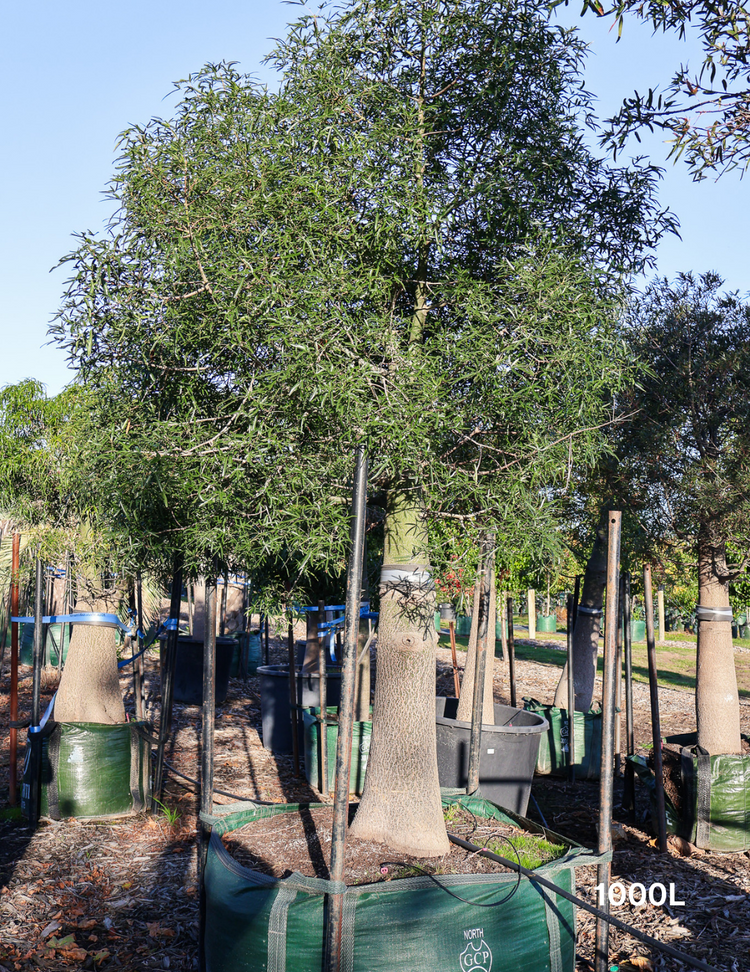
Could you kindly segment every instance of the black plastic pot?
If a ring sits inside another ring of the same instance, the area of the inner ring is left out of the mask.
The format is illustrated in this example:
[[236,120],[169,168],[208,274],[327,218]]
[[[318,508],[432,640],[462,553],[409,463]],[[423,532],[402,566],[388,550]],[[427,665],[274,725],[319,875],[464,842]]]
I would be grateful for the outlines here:
[[[178,637],[177,656],[174,680],[174,701],[182,704],[201,705],[203,701],[203,663],[204,645],[203,641],[189,637]],[[233,653],[237,643],[234,638],[216,638],[216,668],[215,703],[220,704],[226,700]],[[164,684],[164,666],[166,636],[160,641],[160,670],[162,685]]]
[[[548,728],[548,721],[535,713],[495,703],[495,725],[483,725],[479,775],[480,792],[488,800],[522,815],[526,813],[541,736]],[[456,789],[465,788],[467,782],[471,728],[471,723],[455,720],[458,699],[437,697],[436,705],[438,774],[441,787]]]
[[[289,679],[289,667],[282,665],[259,666],[257,673],[260,683],[263,747],[275,753],[288,754],[293,753],[291,722]],[[297,670],[297,704],[305,709],[320,706],[319,677],[317,672],[304,674]],[[340,699],[341,669],[329,667],[327,671],[326,686],[328,705],[338,706]],[[299,731],[299,752],[303,753],[303,713],[299,713],[298,725]]]

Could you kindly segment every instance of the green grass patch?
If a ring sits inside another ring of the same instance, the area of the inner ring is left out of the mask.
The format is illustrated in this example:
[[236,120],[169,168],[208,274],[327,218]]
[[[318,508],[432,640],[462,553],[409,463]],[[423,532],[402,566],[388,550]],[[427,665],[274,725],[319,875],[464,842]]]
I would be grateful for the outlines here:
[[21,820],[22,818],[22,812],[20,807],[10,807],[6,808],[0,809],[0,821]]
[[517,859],[523,867],[531,870],[564,856],[567,850],[566,846],[551,843],[541,836],[521,833],[512,837],[502,838],[496,837],[489,840],[486,845],[491,852],[515,862]]
[[[660,686],[695,692],[697,639],[695,635],[668,632],[668,641],[681,641],[680,645],[657,645],[656,651],[657,657],[658,682]],[[515,649],[516,658],[523,661],[555,666],[562,668],[565,661],[565,652],[552,648],[540,647],[516,642]],[[735,653],[735,662],[739,695],[744,698],[750,698],[750,654]],[[648,683],[647,647],[645,643],[639,642],[632,645],[634,681]],[[456,647],[464,651],[468,648],[468,637],[456,636]],[[545,640],[565,641],[565,634],[544,634]],[[750,647],[750,639],[733,639],[736,647]],[[448,636],[440,636],[441,647],[451,647]],[[515,630],[515,636],[523,641],[528,632]],[[603,668],[603,656],[599,655],[597,667],[601,676]],[[495,647],[496,657],[501,655],[501,643],[497,641]]]

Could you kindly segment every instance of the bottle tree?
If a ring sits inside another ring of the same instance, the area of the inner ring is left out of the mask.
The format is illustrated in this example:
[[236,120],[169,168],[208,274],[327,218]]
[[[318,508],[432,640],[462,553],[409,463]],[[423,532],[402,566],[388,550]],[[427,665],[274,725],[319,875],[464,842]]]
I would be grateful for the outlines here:
[[741,752],[739,706],[731,628],[730,583],[744,573],[750,560],[750,494],[748,487],[750,440],[750,307],[736,296],[722,291],[722,279],[715,273],[696,275],[685,273],[673,281],[657,280],[630,306],[627,317],[633,346],[645,366],[641,379],[621,401],[622,413],[632,416],[618,437],[617,485],[648,536],[660,541],[661,551],[668,551],[670,541],[679,552],[688,546],[694,559],[699,597],[696,707],[698,743],[711,754]]
[[[77,450],[75,430],[77,417],[86,411],[85,396],[79,388],[71,387],[49,399],[42,384],[32,379],[0,388],[0,508],[9,512],[21,531],[28,535],[27,550],[49,563],[74,565],[77,611],[116,613],[125,593],[120,583],[106,581],[119,554],[104,523],[94,524],[70,480]],[[55,702],[55,718],[61,722],[122,723],[126,718],[118,677],[114,627],[75,625]]]
[[555,492],[572,463],[596,456],[610,389],[626,381],[627,359],[612,330],[622,277],[637,266],[670,221],[654,204],[655,169],[607,167],[586,150],[578,123],[591,106],[578,78],[583,47],[572,33],[549,25],[540,7],[476,0],[458,5],[437,0],[365,0],[295,24],[270,57],[280,70],[279,90],[270,94],[226,65],[210,66],[179,85],[175,115],[126,131],[111,192],[121,207],[107,235],[81,236],[56,332],[99,404],[90,410],[86,454],[78,465],[87,490],[152,557],[176,541],[196,563],[209,553],[261,568],[264,560],[340,569],[348,545],[347,503],[354,445],[365,441],[371,460],[370,496],[384,517],[377,679],[368,780],[354,829],[405,853],[439,854],[448,849],[439,800],[434,732],[435,596],[430,574],[431,522],[444,517],[474,531],[495,529],[499,543],[549,525]]

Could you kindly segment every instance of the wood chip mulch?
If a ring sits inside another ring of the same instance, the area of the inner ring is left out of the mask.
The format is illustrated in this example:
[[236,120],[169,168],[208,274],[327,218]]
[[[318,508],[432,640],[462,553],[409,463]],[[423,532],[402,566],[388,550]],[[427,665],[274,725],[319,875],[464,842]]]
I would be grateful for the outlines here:
[[[176,821],[172,824],[164,813],[138,815],[115,822],[45,821],[32,833],[5,803],[0,803],[0,972],[30,972],[34,970],[118,969],[133,972],[156,969],[191,970],[198,968],[197,787],[176,774],[198,779],[201,713],[198,707],[177,705],[166,757],[169,765],[162,801]],[[638,786],[636,822],[631,823],[619,808],[621,779],[616,781],[612,880],[621,882],[627,892],[633,885],[674,887],[673,899],[685,905],[623,905],[612,912],[643,931],[705,961],[722,972],[750,972],[750,855],[705,853],[672,838],[666,856],[657,852],[645,790]],[[258,679],[231,680],[228,701],[217,711],[215,787],[233,795],[215,797],[215,803],[233,803],[236,796],[273,802],[320,801],[318,792],[295,774],[291,758],[272,754],[261,747]],[[528,816],[589,847],[596,847],[598,785],[535,777]],[[683,970],[689,968],[613,929],[610,934],[610,964],[625,969]],[[528,696],[551,703],[560,670],[554,666],[516,660],[519,699]],[[693,695],[679,690],[659,690],[663,735],[691,731],[695,724]],[[4,800],[8,786],[8,716],[9,676],[0,678],[0,794]],[[596,920],[579,910],[576,972],[592,972]],[[646,756],[650,742],[649,687],[634,684],[638,750]],[[438,692],[453,695],[449,651],[438,649]],[[595,868],[578,869],[578,894],[597,905]],[[158,718],[158,660],[151,660],[147,674],[149,715]],[[493,682],[497,701],[509,702],[507,664],[497,659]],[[31,688],[30,669],[21,669],[20,712],[29,712]],[[272,637],[270,661],[285,662],[286,644]],[[133,709],[130,675],[122,674],[126,706]],[[742,702],[742,730],[750,731],[750,703]],[[43,688],[43,705],[54,690],[53,679]]]

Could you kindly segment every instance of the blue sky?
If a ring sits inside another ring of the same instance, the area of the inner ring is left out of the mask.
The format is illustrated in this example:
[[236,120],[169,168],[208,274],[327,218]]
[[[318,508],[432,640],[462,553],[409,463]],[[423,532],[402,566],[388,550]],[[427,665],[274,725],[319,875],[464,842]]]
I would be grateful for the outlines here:
[[[101,195],[113,171],[118,134],[131,123],[145,123],[152,115],[170,115],[173,102],[168,97],[173,83],[210,61],[235,60],[241,70],[271,84],[275,75],[260,63],[289,20],[296,18],[298,6],[273,0],[215,0],[210,5],[189,0],[132,0],[126,5],[77,0],[62,4],[42,1],[6,6],[4,20],[4,84],[0,95],[6,142],[0,161],[0,209],[4,231],[0,240],[1,386],[31,376],[45,382],[49,394],[56,394],[72,377],[60,349],[46,345],[48,324],[60,304],[66,269],[50,270],[74,246],[74,232],[102,229],[111,208]],[[680,217],[682,239],[666,239],[658,250],[658,273],[671,276],[679,270],[718,270],[729,288],[750,294],[747,254],[747,184],[735,173],[695,184],[683,163],[666,162],[666,149],[659,136],[632,145],[632,154],[647,154],[666,169],[659,199]],[[599,96],[599,115],[612,114],[624,96],[667,81],[672,68],[681,61],[697,62],[698,45],[660,36],[629,20],[619,45],[608,25],[589,16],[579,20],[576,0],[560,16],[580,27],[591,48],[586,77],[587,87]]]

